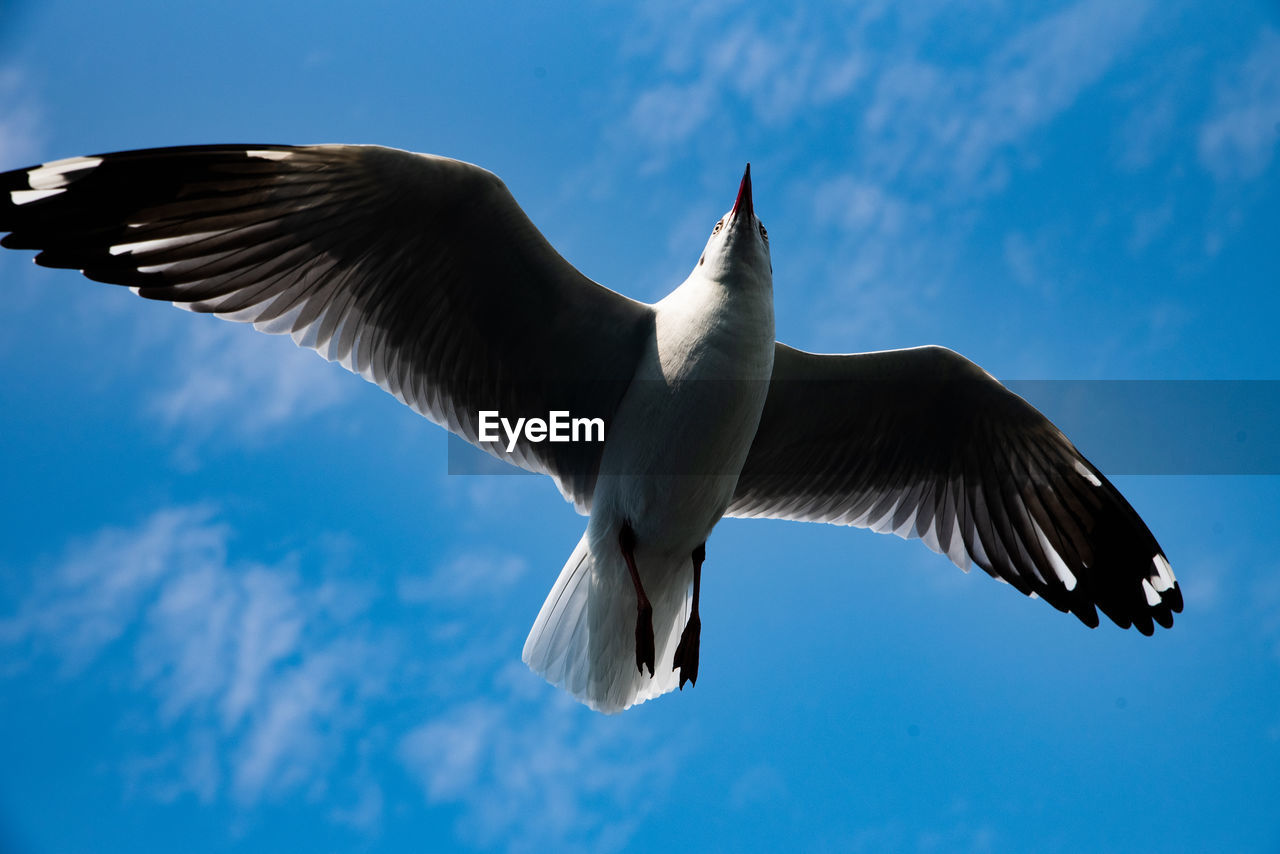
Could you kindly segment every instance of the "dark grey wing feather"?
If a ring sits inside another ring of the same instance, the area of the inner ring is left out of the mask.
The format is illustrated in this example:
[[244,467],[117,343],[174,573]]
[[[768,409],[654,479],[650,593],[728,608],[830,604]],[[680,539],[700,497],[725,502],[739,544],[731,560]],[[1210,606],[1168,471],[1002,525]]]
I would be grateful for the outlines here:
[[498,457],[551,477],[580,510],[589,510],[601,444],[521,442],[514,450],[478,441],[477,412],[494,409],[509,417],[545,416],[553,410],[610,420],[652,329],[652,310],[588,280],[554,251],[494,174],[460,161],[371,146],[268,146],[222,145],[143,150],[64,160],[0,175],[0,231],[10,232],[0,246],[38,250],[37,264],[81,270],[90,279],[132,287],[140,295],[285,334],[389,391],[420,413]]
[[1164,553],[1142,520],[1114,486],[1040,413],[977,366],[947,348],[934,347],[845,355],[810,354],[778,343],[769,396],[728,516],[780,518],[859,526],[921,540],[965,569],[974,562],[993,576],[1096,627],[1099,609],[1119,625],[1151,634],[1155,623],[1167,627],[1184,603]]

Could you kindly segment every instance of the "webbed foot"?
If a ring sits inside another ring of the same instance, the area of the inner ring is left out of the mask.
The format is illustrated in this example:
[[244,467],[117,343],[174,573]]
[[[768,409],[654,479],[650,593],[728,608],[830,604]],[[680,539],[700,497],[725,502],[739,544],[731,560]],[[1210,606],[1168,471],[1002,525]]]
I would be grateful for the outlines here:
[[679,686],[681,690],[686,681],[695,686],[698,673],[701,622],[698,613],[694,611],[684,629],[679,643],[675,651],[673,669],[680,669],[680,675]]

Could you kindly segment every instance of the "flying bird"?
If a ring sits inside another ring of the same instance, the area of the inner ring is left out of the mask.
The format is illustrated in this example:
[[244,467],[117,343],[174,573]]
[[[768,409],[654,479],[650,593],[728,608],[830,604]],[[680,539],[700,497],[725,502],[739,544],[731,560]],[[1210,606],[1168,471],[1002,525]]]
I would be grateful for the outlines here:
[[[966,570],[971,564],[1095,628],[1101,612],[1122,628],[1169,627],[1184,603],[1169,563],[1149,529],[1118,491],[1050,421],[972,362],[941,346],[852,354],[814,354],[776,342],[768,233],[754,211],[749,165],[732,208],[716,223],[688,279],[652,306],[630,299],[591,281],[555,252],[494,173],[457,160],[373,146],[214,145],[129,151],[61,160],[0,174],[0,246],[37,251],[36,264],[79,270],[92,280],[128,286],[139,295],[283,334],[383,388],[422,415],[500,459],[548,476],[589,522],[536,618],[522,653],[528,666],[594,709],[612,713],[696,681],[699,667],[701,577],[708,535],[723,516],[778,518],[856,526],[919,540]],[[604,437],[548,441],[557,414],[603,421]],[[493,439],[493,417],[525,428]]]

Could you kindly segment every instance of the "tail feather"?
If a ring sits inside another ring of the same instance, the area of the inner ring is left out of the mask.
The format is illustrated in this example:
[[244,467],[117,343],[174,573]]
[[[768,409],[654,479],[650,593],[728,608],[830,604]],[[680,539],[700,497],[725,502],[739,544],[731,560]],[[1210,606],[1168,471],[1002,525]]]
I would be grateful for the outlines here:
[[639,673],[635,663],[635,594],[621,557],[610,552],[602,560],[593,553],[585,533],[566,563],[542,607],[525,644],[522,660],[552,684],[561,687],[592,709],[613,714],[677,688],[678,674],[672,667],[673,655],[688,616],[688,591],[692,570],[691,563],[647,574],[646,589],[654,610],[656,674]]
[[565,689],[576,697],[584,692],[587,684],[587,603],[592,560],[585,533],[568,560],[544,603],[526,640],[522,655],[522,661],[552,684]]

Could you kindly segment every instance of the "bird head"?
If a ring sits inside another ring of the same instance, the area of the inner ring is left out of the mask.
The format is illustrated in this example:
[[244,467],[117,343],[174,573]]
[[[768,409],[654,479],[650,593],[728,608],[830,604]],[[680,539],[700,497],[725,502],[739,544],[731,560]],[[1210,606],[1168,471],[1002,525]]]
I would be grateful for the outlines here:
[[767,230],[754,213],[750,169],[747,164],[733,208],[718,221],[712,231],[699,262],[703,274],[722,281],[735,280],[745,277],[750,280],[760,280],[771,286],[772,271]]

